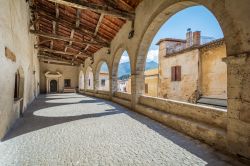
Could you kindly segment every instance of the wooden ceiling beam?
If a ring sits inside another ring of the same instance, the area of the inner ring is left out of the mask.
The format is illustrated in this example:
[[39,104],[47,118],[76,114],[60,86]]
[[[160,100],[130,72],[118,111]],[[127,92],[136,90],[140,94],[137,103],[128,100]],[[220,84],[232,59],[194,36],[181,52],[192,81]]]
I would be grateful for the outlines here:
[[[97,25],[95,29],[94,35],[96,36],[98,32],[100,26],[104,17],[104,14],[101,14],[98,21]],[[84,50],[86,51],[89,47],[91,45],[88,44],[85,48]],[[91,41],[93,41],[92,38]]]
[[[43,58],[41,59],[51,60],[55,60],[68,63],[72,63],[72,61],[72,60],[62,57],[57,56],[52,54],[46,53],[39,53],[38,56],[39,59]],[[85,61],[80,59],[75,59],[73,62],[74,63],[76,64],[77,62],[77,64],[82,63]]]
[[110,15],[127,20],[133,20],[135,17],[135,13],[123,11],[118,9],[116,9],[107,5],[108,4],[103,5],[99,5],[92,3],[84,1],[68,0],[49,0],[49,1],[61,4],[63,5],[72,7],[86,10],[90,10],[98,13],[102,13],[106,15]]
[[35,48],[40,50],[39,51],[52,53],[55,54],[67,55],[75,57],[90,57],[90,56],[82,52],[78,53],[78,54],[66,52],[62,51],[54,50],[44,47],[39,46]]
[[31,9],[36,11],[33,12],[38,13],[39,13],[40,19],[42,16],[42,18],[50,21],[54,21],[63,26],[69,29],[75,29],[75,32],[79,33],[83,35],[86,35],[93,38],[93,40],[99,43],[107,43],[105,44],[110,45],[110,41],[109,41],[106,39],[97,35],[95,37],[94,32],[93,32],[87,29],[86,28],[86,27],[79,25],[79,28],[75,28],[75,24],[73,24],[64,19],[58,18],[57,18],[49,13],[40,8],[35,8],[37,9]]
[[71,42],[77,43],[82,45],[85,44],[85,45],[87,44],[99,46],[104,47],[108,47],[110,46],[104,43],[98,43],[90,41],[78,41],[74,39],[72,39],[62,36],[52,34],[48,33],[41,32],[33,30],[30,30],[30,34],[31,33],[35,35],[41,36],[46,38],[50,38],[51,39],[64,41],[68,42],[73,41]]

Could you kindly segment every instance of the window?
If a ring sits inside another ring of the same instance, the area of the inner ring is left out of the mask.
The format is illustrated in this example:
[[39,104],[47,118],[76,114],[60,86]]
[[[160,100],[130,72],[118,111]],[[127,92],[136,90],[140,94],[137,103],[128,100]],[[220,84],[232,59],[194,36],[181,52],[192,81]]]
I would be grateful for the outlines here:
[[181,81],[181,66],[172,66],[171,69],[171,81]]
[[19,96],[19,88],[20,76],[18,72],[15,74],[15,85],[14,94],[14,98],[18,98]]
[[64,87],[71,87],[71,80],[69,79],[65,79],[64,82]]
[[148,84],[145,84],[145,93],[148,93]]
[[105,79],[102,79],[101,82],[101,86],[105,86]]

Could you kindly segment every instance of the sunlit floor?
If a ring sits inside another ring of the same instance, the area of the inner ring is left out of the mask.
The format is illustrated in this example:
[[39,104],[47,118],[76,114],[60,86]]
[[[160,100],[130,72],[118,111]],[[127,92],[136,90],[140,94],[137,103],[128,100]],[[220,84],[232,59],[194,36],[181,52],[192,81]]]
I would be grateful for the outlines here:
[[52,95],[42,95],[34,101],[25,113],[23,118],[18,120],[11,132],[7,136],[4,141],[0,143],[0,165],[29,165],[33,166],[42,165],[60,166],[67,165],[144,165],[188,165],[192,166],[199,165],[209,165],[213,166],[222,165],[241,165],[234,159],[215,151],[208,146],[169,128],[162,125],[148,118],[126,109],[111,102],[103,100],[75,94],[56,94]]

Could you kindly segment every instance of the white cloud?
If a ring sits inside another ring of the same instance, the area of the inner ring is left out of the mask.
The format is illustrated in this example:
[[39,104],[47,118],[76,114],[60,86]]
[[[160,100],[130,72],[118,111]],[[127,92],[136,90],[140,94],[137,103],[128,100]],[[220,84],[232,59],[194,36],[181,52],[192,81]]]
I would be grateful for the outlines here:
[[[153,61],[158,63],[158,58],[159,50],[157,49],[155,50],[151,49],[153,50],[149,50],[148,52],[146,61],[148,62]],[[120,62],[121,63],[129,62],[129,58],[128,54],[124,53],[121,57]]]
[[129,56],[127,54],[123,54],[121,57],[120,62],[121,63],[129,62]]
[[147,62],[154,61],[158,63],[158,58],[159,50],[158,49],[156,50],[149,50],[147,56],[146,62],[147,60]]

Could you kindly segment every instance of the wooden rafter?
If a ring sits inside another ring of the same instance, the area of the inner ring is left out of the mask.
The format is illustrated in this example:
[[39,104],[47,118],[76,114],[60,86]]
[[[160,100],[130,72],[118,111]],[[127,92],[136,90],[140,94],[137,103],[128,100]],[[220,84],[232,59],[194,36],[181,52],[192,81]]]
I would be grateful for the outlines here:
[[135,16],[135,14],[130,12],[128,12],[113,8],[113,7],[107,5],[99,5],[92,3],[87,2],[85,1],[67,0],[49,0],[49,1],[61,4],[72,7],[86,10],[90,10],[98,13],[102,13],[107,15],[111,15],[116,17],[129,20],[133,20]]
[[[97,25],[95,29],[94,35],[96,36],[98,32],[99,28],[104,17],[104,16],[105,15],[101,14],[98,21]],[[86,51],[89,47],[91,45],[88,44],[84,50]],[[93,39],[90,40],[93,41]]]
[[59,40],[68,42],[72,41],[72,42],[80,44],[80,45],[87,44],[99,46],[105,47],[109,47],[110,46],[104,43],[98,43],[90,41],[80,41],[73,39],[68,38],[63,36],[56,35],[42,32],[34,31],[35,30],[30,30],[30,33],[40,36],[47,38],[53,39],[55,40]]
[[41,61],[42,57],[44,61],[51,62],[51,60],[63,62],[62,64],[82,64],[86,58],[89,57],[93,58],[93,54],[101,48],[104,47],[110,47],[111,42],[122,26],[125,24],[126,20],[134,20],[135,15],[134,13],[135,7],[139,4],[141,0],[30,0],[30,8],[32,19],[30,23],[30,33],[37,35],[38,39],[35,47],[43,56],[38,55]]
[[94,32],[90,31],[91,30],[86,29],[86,27],[80,25],[79,28],[76,28],[74,23],[72,23],[64,19],[58,18],[57,18],[54,16],[48,13],[42,9],[38,8],[34,9],[31,10],[36,10],[33,12],[38,13],[39,13],[40,17],[44,18],[45,19],[50,21],[54,21],[63,26],[69,29],[75,29],[75,32],[82,34],[88,35],[88,36],[93,38],[93,40],[97,42],[101,42],[109,44],[111,43],[106,39],[103,38],[99,36],[95,36]]

